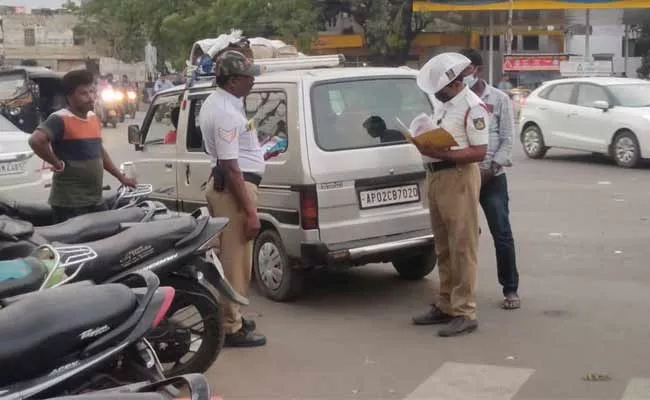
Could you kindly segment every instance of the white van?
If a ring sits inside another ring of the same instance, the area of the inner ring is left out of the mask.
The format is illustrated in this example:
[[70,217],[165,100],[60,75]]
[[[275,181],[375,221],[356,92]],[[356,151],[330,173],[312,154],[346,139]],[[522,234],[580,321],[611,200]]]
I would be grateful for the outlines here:
[[[303,58],[295,70],[270,72],[258,77],[252,91],[245,99],[246,113],[255,121],[260,141],[279,135],[288,138],[288,150],[267,162],[266,174],[260,186],[259,213],[263,226],[254,246],[254,274],[264,294],[275,301],[289,300],[299,294],[306,270],[323,267],[347,267],[379,262],[392,262],[400,276],[409,279],[419,279],[429,274],[436,264],[424,183],[425,171],[418,151],[400,136],[398,118],[406,123],[422,112],[432,113],[431,99],[416,86],[416,71],[402,68],[318,68],[322,57],[316,57],[312,65]],[[155,97],[141,128],[129,126],[129,140],[140,153],[122,167],[140,181],[153,183],[157,199],[174,209],[189,212],[206,203],[204,192],[210,172],[209,158],[204,151],[197,117],[203,101],[215,88],[213,80],[164,91]],[[176,131],[169,117],[174,107],[181,108]]]

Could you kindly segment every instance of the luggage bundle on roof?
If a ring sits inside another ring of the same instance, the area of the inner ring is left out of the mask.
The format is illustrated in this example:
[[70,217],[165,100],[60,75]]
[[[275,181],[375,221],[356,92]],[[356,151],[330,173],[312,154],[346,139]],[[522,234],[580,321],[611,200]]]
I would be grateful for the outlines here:
[[251,54],[256,64],[260,65],[263,72],[268,72],[282,70],[295,70],[309,68],[316,68],[341,66],[345,60],[343,54],[323,56],[307,56],[297,50],[295,46],[287,44],[280,40],[273,40],[261,37],[249,38],[242,36],[242,31],[234,30],[227,34],[222,34],[215,38],[203,39],[195,42],[191,50],[187,68],[189,78],[188,87],[198,80],[210,79],[214,78],[215,58],[226,49],[240,49]]

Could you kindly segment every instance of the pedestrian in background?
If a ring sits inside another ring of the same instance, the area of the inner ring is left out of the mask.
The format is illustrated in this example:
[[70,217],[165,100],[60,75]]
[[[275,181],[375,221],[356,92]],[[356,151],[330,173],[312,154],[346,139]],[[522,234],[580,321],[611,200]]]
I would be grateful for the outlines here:
[[502,91],[493,87],[482,79],[483,67],[483,61],[479,52],[474,49],[465,49],[460,52],[470,59],[472,64],[465,77],[465,82],[481,99],[487,105],[491,115],[491,121],[489,129],[489,139],[486,157],[480,165],[482,181],[480,197],[480,203],[485,214],[494,242],[499,283],[501,284],[504,297],[502,308],[510,310],[520,308],[520,299],[518,294],[519,276],[516,264],[516,254],[514,240],[510,224],[508,188],[505,167],[510,167],[515,123],[513,104],[508,95]]
[[447,324],[438,331],[439,336],[447,337],[471,332],[477,329],[476,300],[477,259],[479,231],[479,198],[481,179],[478,164],[486,155],[488,138],[489,114],[485,105],[463,82],[464,72],[472,64],[468,58],[458,53],[443,53],[432,58],[419,72],[417,79],[418,86],[424,91],[435,96],[442,105],[435,110],[434,121],[453,136],[459,146],[452,149],[437,149],[418,146],[427,172],[427,189],[431,222],[434,235],[440,285],[438,299],[429,311],[412,319],[415,325]]

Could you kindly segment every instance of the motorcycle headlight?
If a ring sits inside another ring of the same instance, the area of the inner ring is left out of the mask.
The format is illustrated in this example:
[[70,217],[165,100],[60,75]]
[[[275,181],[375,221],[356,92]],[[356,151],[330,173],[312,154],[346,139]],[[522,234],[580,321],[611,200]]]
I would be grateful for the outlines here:
[[102,90],[101,96],[102,100],[107,101],[112,101],[114,98],[114,92],[111,90],[106,89],[108,90]]
[[127,94],[128,99],[133,100],[135,100],[137,96],[136,97],[136,93],[132,91],[128,91]]

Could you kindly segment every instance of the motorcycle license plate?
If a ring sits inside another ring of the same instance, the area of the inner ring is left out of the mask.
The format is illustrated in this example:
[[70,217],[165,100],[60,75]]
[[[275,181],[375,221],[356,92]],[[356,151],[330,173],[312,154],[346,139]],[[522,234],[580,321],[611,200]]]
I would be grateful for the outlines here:
[[109,116],[115,116],[117,115],[116,111],[112,110],[110,111],[109,112]]

